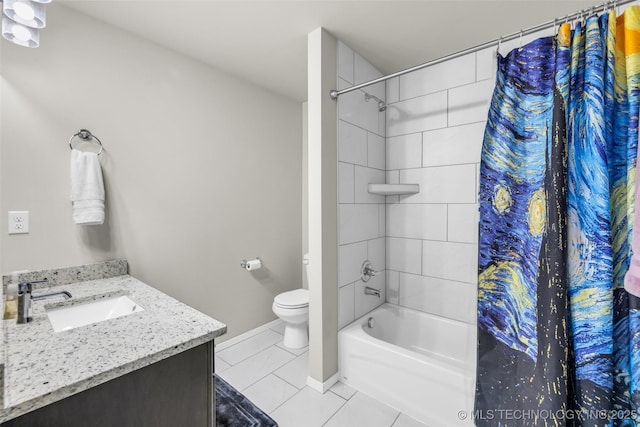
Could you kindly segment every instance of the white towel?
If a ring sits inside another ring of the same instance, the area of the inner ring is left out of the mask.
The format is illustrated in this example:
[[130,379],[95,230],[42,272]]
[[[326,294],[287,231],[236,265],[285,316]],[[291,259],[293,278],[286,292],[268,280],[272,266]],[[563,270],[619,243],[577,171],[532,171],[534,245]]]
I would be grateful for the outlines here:
[[70,160],[71,194],[71,198],[73,209],[73,219],[74,223],[82,225],[99,225],[104,223],[105,214],[104,209],[105,193],[102,172],[97,153],[80,151],[72,148]]

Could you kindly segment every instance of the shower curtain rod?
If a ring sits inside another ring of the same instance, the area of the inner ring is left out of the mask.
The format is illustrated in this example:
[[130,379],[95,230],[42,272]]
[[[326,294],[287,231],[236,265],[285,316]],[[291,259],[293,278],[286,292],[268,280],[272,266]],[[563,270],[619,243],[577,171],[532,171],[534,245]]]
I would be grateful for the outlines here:
[[613,8],[638,1],[639,0],[620,0],[618,1],[606,2],[602,4],[578,11],[563,18],[559,18],[525,29],[519,31],[479,45],[420,64],[400,71],[365,82],[340,90],[332,90],[330,94],[331,100],[337,100],[338,96],[381,82],[431,66],[491,47],[492,46],[524,36],[570,21],[574,20],[589,13],[592,13],[599,9],[606,10],[609,8]]

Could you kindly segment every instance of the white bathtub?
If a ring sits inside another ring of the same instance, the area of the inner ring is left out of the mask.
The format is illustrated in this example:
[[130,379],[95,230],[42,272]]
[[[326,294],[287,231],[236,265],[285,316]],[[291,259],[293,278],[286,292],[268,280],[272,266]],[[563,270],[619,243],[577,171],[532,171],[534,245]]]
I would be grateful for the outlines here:
[[[340,380],[358,390],[432,427],[473,426],[472,416],[474,400],[476,357],[476,329],[473,325],[389,304],[384,304],[338,332]],[[369,318],[375,319],[373,329],[366,326]]]

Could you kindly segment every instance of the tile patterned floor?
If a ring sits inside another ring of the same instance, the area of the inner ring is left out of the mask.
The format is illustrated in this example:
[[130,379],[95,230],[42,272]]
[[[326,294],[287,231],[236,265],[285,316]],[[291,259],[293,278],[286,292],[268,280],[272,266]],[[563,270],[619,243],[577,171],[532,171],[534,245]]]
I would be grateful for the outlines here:
[[283,323],[275,323],[269,328],[231,346],[215,351],[215,371],[224,379],[240,391],[276,421],[282,427],[416,427],[424,425],[386,405],[338,381],[326,394],[321,394],[306,386],[308,362],[308,348],[297,350],[286,349],[283,345]]

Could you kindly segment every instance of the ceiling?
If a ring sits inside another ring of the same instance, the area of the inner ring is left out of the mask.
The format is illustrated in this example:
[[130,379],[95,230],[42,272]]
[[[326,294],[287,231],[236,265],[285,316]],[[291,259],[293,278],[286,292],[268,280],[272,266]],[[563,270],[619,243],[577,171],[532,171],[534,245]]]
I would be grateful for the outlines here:
[[248,1],[192,0],[58,0],[48,7],[61,4],[206,63],[212,66],[297,101],[306,101],[307,61],[306,52],[307,34],[316,28],[322,26],[363,56],[385,74],[394,72],[510,34],[601,3],[602,0],[475,1],[387,0],[318,1],[306,0],[273,1],[267,0]]

